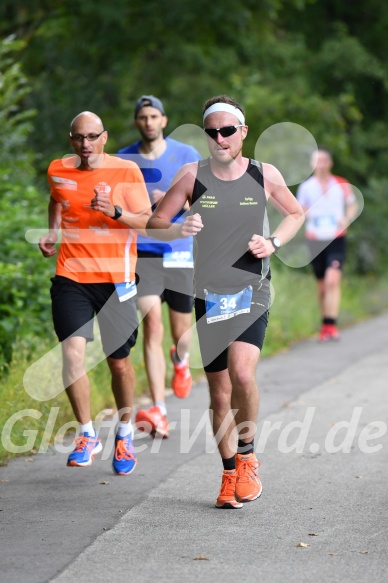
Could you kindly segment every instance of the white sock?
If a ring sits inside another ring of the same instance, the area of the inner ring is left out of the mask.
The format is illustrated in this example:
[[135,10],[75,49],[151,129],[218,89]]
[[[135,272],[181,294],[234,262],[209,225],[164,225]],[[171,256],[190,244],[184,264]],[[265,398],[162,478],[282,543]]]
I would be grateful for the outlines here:
[[119,422],[117,426],[117,435],[120,437],[126,437],[130,434],[133,438],[133,426],[131,421],[127,421],[129,422]]
[[80,433],[88,433],[89,436],[94,437],[96,436],[96,433],[93,427],[93,424],[91,420],[88,423],[84,424],[80,424]]
[[167,411],[166,407],[165,402],[161,401],[155,401],[154,405],[158,407],[160,411],[163,416],[167,416]]

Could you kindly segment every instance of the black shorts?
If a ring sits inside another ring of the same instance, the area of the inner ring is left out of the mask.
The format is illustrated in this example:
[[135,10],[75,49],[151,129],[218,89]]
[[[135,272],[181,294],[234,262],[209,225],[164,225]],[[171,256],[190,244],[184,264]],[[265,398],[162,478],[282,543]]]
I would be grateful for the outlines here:
[[138,252],[138,257],[136,267],[136,272],[138,280],[137,287],[137,296],[140,297],[156,295],[160,297],[162,302],[165,301],[171,309],[181,313],[191,313],[193,306],[193,268],[169,268],[163,267],[163,257],[145,252]]
[[342,270],[346,255],[346,241],[345,237],[340,237],[330,241],[307,240],[311,259],[311,263],[315,276],[319,280],[324,279],[326,270],[328,268],[332,268]]
[[228,346],[235,341],[245,342],[254,345],[261,350],[263,346],[269,315],[270,296],[269,289],[269,281],[265,280],[263,287],[253,292],[250,314],[241,314],[230,319],[208,324],[206,320],[205,300],[196,297],[195,304],[196,323],[203,366],[206,372],[219,372],[228,368]]
[[104,353],[112,358],[121,359],[129,355],[131,348],[135,345],[137,336],[138,322],[136,307],[136,296],[123,302],[119,301],[115,286],[111,283],[82,284],[61,276],[56,276],[51,279],[52,285],[50,290],[52,302],[52,312],[55,331],[60,342],[72,336],[81,336],[92,342],[94,338],[93,331],[94,317],[96,313],[99,324]]

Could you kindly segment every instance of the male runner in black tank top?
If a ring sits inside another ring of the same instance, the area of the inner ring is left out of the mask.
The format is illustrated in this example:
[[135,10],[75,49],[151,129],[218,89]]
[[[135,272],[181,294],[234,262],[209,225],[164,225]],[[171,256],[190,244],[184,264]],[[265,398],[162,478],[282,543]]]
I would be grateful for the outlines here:
[[[194,235],[195,257],[195,306],[198,334],[203,362],[209,386],[213,428],[224,467],[220,492],[215,505],[220,508],[242,508],[242,503],[254,500],[260,496],[262,488],[258,472],[259,463],[254,452],[254,439],[258,411],[259,393],[255,378],[255,371],[264,339],[270,302],[269,283],[269,258],[282,245],[292,238],[303,223],[303,210],[287,187],[279,171],[271,165],[257,162],[242,156],[242,145],[248,131],[243,108],[234,100],[226,96],[219,96],[206,101],[203,111],[203,120],[211,158],[184,166],[177,174],[171,187],[147,224],[148,229],[160,229],[157,237],[165,240]],[[265,209],[268,200],[283,214],[283,219],[270,238]],[[171,220],[187,200],[192,211],[183,224],[171,226]],[[232,409],[238,411],[233,417]]]

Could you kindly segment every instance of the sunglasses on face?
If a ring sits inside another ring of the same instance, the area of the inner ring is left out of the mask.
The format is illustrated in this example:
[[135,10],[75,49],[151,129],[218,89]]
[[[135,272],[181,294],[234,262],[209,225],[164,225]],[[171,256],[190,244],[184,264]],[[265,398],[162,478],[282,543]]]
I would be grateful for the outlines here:
[[231,126],[226,126],[221,128],[215,129],[217,128],[204,128],[205,133],[212,139],[216,139],[219,132],[221,136],[225,138],[230,136],[236,133],[238,127],[244,127],[243,124],[239,124],[241,125]]

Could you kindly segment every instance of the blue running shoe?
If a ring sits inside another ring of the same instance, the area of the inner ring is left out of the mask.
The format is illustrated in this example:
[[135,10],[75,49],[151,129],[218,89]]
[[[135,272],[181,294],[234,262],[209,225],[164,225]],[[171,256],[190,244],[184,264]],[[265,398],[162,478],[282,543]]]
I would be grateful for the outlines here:
[[129,435],[125,437],[121,437],[117,435],[115,441],[115,451],[113,461],[113,468],[116,473],[120,475],[129,475],[135,468],[137,461],[134,450],[132,435]]
[[87,433],[80,433],[79,437],[74,440],[76,445],[75,449],[70,454],[68,458],[67,465],[70,466],[77,466],[82,467],[91,465],[93,460],[93,456],[102,451],[102,444],[100,440],[96,436],[92,437]]

